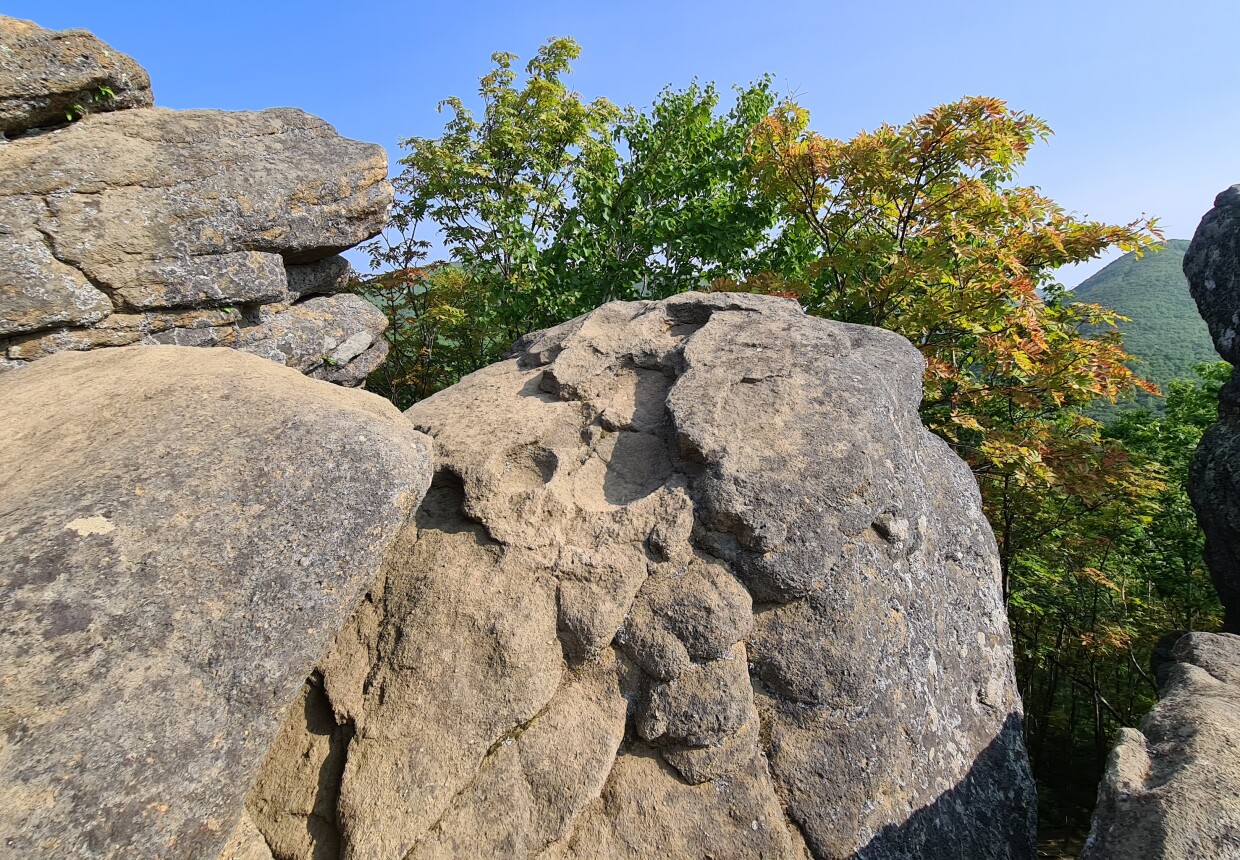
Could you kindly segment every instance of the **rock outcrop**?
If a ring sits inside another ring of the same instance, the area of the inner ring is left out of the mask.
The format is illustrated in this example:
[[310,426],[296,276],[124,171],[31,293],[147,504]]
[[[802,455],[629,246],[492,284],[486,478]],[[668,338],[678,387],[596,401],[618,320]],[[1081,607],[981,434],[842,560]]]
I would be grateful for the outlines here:
[[1240,857],[1240,794],[1237,790],[1240,757],[1240,635],[1193,633],[1178,638],[1168,663],[1158,667],[1162,685],[1159,703],[1138,729],[1121,729],[1100,787],[1091,833],[1081,860],[1190,860]]
[[[1219,422],[1203,436],[1190,469],[1190,495],[1206,540],[1206,560],[1225,611],[1224,630],[1240,634],[1240,379],[1234,379],[1220,393]],[[1190,288],[1221,357],[1234,364],[1240,362],[1240,345],[1236,338],[1240,327],[1240,184],[1217,195],[1214,208],[1203,217],[1184,260],[1184,269]]]
[[969,470],[918,421],[922,359],[905,340],[889,332],[812,318],[786,300],[737,294],[690,294],[660,302],[616,303],[520,342],[509,357],[407,411],[413,425],[434,437],[437,472],[412,528],[397,541],[375,586],[308,680],[249,799],[250,815],[276,858],[677,858],[1032,858],[1035,797],[1024,750],[994,543]]
[[31,22],[0,16],[0,137],[11,137],[39,127],[63,124],[76,117],[89,113],[152,106],[153,98],[148,75],[133,59],[110,48],[86,30],[49,31]]
[[[79,32],[51,33],[11,19],[0,18],[0,111],[6,72],[20,79],[22,93],[39,88],[39,81],[62,81],[57,53],[46,46],[73,44],[84,81],[107,73],[133,82],[133,97],[117,98],[109,107],[133,108],[92,115],[59,128],[41,130],[0,145],[0,369],[18,367],[54,352],[141,343],[231,347],[263,356],[332,382],[355,386],[385,358],[384,314],[357,297],[333,295],[347,288],[350,272],[340,252],[380,231],[393,198],[383,148],[342,138],[326,122],[291,108],[255,112],[173,111],[148,107],[133,62]],[[73,82],[45,91],[52,101]]]
[[429,442],[386,402],[366,393],[337,389],[237,350],[152,346],[53,355],[0,379],[0,659],[0,854],[5,857],[214,858],[231,838],[234,858],[262,856],[265,845],[242,814],[244,796],[304,679],[374,580],[384,558],[422,496],[431,476]]

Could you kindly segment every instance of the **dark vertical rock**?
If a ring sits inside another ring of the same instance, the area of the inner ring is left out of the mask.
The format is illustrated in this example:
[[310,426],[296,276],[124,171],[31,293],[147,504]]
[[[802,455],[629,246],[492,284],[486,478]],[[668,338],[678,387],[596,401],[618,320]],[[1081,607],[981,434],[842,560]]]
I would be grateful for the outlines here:
[[[1233,379],[1220,393],[1219,420],[1203,437],[1190,468],[1190,496],[1206,539],[1206,559],[1225,611],[1224,630],[1240,634],[1240,379]],[[1184,260],[1184,269],[1199,310],[1208,323],[1218,354],[1234,364],[1240,356],[1237,334],[1240,329],[1240,184],[1221,192],[1199,226]]]

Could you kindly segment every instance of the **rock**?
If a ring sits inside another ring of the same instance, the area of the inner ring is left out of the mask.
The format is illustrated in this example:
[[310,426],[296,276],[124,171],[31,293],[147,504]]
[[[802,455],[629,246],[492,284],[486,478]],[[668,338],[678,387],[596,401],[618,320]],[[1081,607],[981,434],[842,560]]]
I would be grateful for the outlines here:
[[1190,633],[1181,637],[1172,650],[1173,661],[1166,668],[1159,703],[1144,721],[1140,729],[1120,729],[1100,787],[1090,835],[1081,860],[1189,860],[1240,856],[1240,699],[1240,636],[1228,634]]
[[[1224,608],[1224,631],[1240,634],[1240,484],[1236,481],[1240,468],[1240,379],[1234,379],[1220,391],[1219,421],[1203,435],[1190,467],[1189,494],[1206,539],[1205,554],[1214,584]],[[1218,354],[1233,364],[1240,360],[1240,347],[1235,343],[1240,324],[1240,186],[1234,186],[1216,196],[1214,208],[1205,215],[1184,258],[1184,270],[1197,306],[1209,326]]]
[[[31,360],[28,334],[55,332],[40,342],[39,355],[148,340],[94,332],[110,314],[138,315],[196,310],[243,311],[230,330],[183,332],[179,326],[153,333],[152,341],[201,346],[258,344],[295,328],[298,344],[315,343],[310,352],[293,356],[289,350],[265,344],[259,352],[342,385],[357,385],[381,362],[387,347],[378,343],[385,324],[381,313],[367,313],[354,303],[319,304],[275,319],[305,299],[346,291],[352,272],[338,253],[380,232],[394,198],[383,147],[340,138],[328,123],[289,107],[256,112],[178,111],[142,107],[92,115],[64,127],[6,142],[0,166],[0,334],[5,367]],[[83,74],[133,63],[80,30],[58,35],[12,19],[0,19],[0,45],[35,66],[48,45],[76,45]],[[135,107],[143,102],[118,98],[114,107]],[[338,363],[319,372],[323,354]],[[324,317],[332,309],[346,314],[338,320]]]
[[29,197],[0,197],[0,337],[62,325],[88,325],[102,320],[113,312],[113,306],[107,295],[97,289],[76,269],[57,260],[44,236],[37,227],[41,204]]
[[1234,401],[1234,384],[1229,384],[1220,395],[1220,420],[1203,435],[1190,465],[1189,494],[1205,539],[1205,559],[1224,610],[1223,631],[1240,634],[1240,474],[1236,471],[1240,464],[1240,411]]
[[1216,348],[1223,359],[1233,363],[1240,361],[1240,345],[1237,341],[1237,332],[1240,328],[1240,184],[1223,191],[1215,198],[1215,207],[1205,215],[1199,225],[1184,259],[1183,268],[1199,310],[1207,323]]
[[153,105],[149,76],[133,59],[110,48],[86,30],[48,31],[29,21],[0,16],[0,135],[11,137],[34,128],[59,125],[85,114]]
[[921,356],[897,334],[805,316],[792,301],[741,294],[688,294],[660,302],[615,303],[518,343],[509,358],[416,405],[405,415],[435,441],[437,472],[412,531],[399,539],[376,585],[307,682],[314,705],[291,714],[249,800],[250,814],[279,858],[499,857],[1033,858],[1035,800],[1025,753],[995,546],[968,468],[919,423]]
[[[225,345],[281,363],[313,376],[351,385],[359,385],[387,354],[387,344],[380,336],[387,326],[387,319],[377,308],[357,295],[314,296],[273,316],[260,324],[239,329],[224,341]],[[360,362],[353,361],[368,351],[372,354]]]
[[310,264],[286,266],[289,303],[308,296],[333,294],[346,291],[355,275],[347,259],[336,255]]
[[[67,128],[9,143],[0,166],[0,195],[40,199],[47,212],[38,222],[57,259],[76,268],[101,289],[119,294],[123,307],[138,309],[193,306],[204,302],[261,301],[287,292],[286,273],[273,271],[262,255],[277,255],[286,263],[308,263],[331,256],[373,235],[382,225],[392,198],[383,148],[340,138],[326,122],[289,107],[256,112],[174,111],[152,108],[92,116]],[[196,296],[194,278],[218,278],[219,295]],[[232,277],[229,267],[247,267]]]
[[197,310],[132,314],[120,313],[112,314],[92,328],[64,328],[12,338],[8,341],[7,355],[14,360],[30,361],[66,350],[82,351],[106,346],[121,346],[137,343],[159,343],[158,339],[164,332],[208,332],[211,343],[201,343],[197,345],[216,345],[231,335],[242,318],[240,312],[235,309],[205,309]]
[[6,857],[215,857],[223,848],[239,859],[263,856],[242,816],[244,796],[306,676],[368,588],[430,479],[429,445],[392,406],[374,395],[336,389],[236,350],[138,346],[85,353],[63,351],[0,378],[0,609],[0,666],[4,666],[0,719],[0,844]]

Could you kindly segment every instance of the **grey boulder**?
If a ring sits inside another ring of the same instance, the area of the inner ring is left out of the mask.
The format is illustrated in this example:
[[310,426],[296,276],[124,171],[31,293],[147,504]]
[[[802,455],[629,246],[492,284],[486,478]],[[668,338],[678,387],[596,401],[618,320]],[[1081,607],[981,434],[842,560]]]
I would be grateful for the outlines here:
[[247,805],[277,858],[617,858],[634,856],[760,858],[1033,858],[1035,800],[1025,752],[995,546],[969,469],[919,423],[922,359],[908,342],[889,332],[807,317],[793,301],[737,294],[689,294],[658,302],[615,303],[519,342],[509,358],[412,407],[406,417],[434,439],[437,473],[416,520],[389,555],[380,579],[303,688],[303,706],[290,713]]
[[1189,860],[1240,857],[1240,675],[1240,635],[1193,633],[1181,636],[1171,651],[1169,662],[1157,668],[1163,681],[1159,702],[1138,729],[1121,728],[1100,787],[1090,835],[1081,860]]
[[0,738],[0,854],[6,857],[88,857],[213,858],[231,841],[248,847],[233,857],[261,856],[243,814],[243,798],[305,678],[367,589],[430,480],[429,443],[390,404],[373,395],[336,388],[239,351],[152,346],[54,354],[0,380],[0,617]]
[[[129,109],[92,115],[4,143],[0,166],[0,370],[15,369],[59,350],[80,350],[129,343],[170,343],[201,346],[263,344],[263,354],[343,385],[359,385],[386,355],[383,317],[342,301],[295,311],[275,325],[311,351],[291,359],[289,349],[270,348],[271,320],[306,300],[347,291],[353,274],[339,253],[381,231],[393,199],[383,147],[341,138],[328,123],[290,107],[256,112],[158,110],[125,89],[108,107]],[[4,71],[48,66],[49,51],[76,52],[71,66],[94,75],[107,68],[136,80],[140,68],[83,31],[54,34],[26,23],[0,17],[0,113],[3,109]],[[23,73],[21,86],[51,103],[60,97],[60,76]],[[209,326],[181,327],[175,319],[189,311],[214,311],[234,318]],[[336,363],[345,352],[350,358],[319,372],[321,355]],[[347,315],[333,320],[326,312],[336,307]],[[126,318],[110,324],[111,314]]]

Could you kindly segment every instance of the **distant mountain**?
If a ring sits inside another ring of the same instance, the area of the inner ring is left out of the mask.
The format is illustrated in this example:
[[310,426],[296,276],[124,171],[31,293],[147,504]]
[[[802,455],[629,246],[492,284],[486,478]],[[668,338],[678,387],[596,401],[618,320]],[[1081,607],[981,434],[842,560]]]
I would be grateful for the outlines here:
[[[1214,349],[1205,323],[1199,315],[1182,271],[1182,263],[1190,241],[1174,239],[1165,241],[1161,252],[1144,254],[1139,260],[1130,252],[1079,284],[1070,294],[1076,301],[1097,304],[1113,309],[1132,321],[1120,324],[1126,350],[1139,359],[1134,369],[1163,388],[1170,379],[1191,377],[1194,364],[1220,360]],[[1139,405],[1161,411],[1163,399],[1140,393],[1136,399]],[[1099,418],[1111,417],[1116,410],[1108,405],[1094,411]]]

